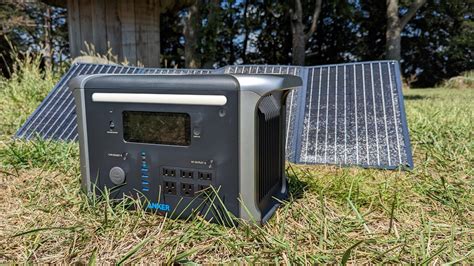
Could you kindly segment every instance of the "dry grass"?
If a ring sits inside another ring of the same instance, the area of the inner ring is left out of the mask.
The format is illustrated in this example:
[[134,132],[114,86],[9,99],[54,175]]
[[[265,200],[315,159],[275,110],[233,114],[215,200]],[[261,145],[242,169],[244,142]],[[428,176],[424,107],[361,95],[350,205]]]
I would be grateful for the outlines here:
[[[33,88],[44,94],[50,87],[37,88],[32,81],[23,81],[24,77],[19,77],[14,86],[8,81],[2,81],[0,114],[9,116],[4,121],[10,123],[2,132],[0,147],[0,262],[67,263],[146,263],[155,262],[206,263],[229,262],[314,264],[319,263],[394,263],[435,264],[459,262],[466,264],[474,264],[474,198],[473,193],[474,157],[474,121],[473,90],[410,90],[406,102],[415,160],[415,170],[408,172],[395,172],[365,169],[291,165],[289,169],[291,197],[265,226],[261,227],[241,222],[238,227],[225,227],[196,218],[190,221],[171,220],[144,212],[140,209],[133,211],[125,209],[135,201],[112,205],[106,199],[95,201],[88,199],[80,190],[78,167],[78,150],[76,144],[39,141],[28,142],[14,141],[10,138],[18,124],[16,104],[8,104],[11,96]],[[32,109],[37,105],[23,98],[24,109]]]

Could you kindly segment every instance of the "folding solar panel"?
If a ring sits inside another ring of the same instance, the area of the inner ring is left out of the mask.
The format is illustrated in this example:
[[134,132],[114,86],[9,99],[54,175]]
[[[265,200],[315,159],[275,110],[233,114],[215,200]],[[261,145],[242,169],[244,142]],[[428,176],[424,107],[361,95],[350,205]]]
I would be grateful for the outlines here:
[[309,67],[279,66],[270,65],[264,66],[226,66],[224,73],[235,73],[290,74],[300,76],[303,80],[303,85],[301,89],[291,93],[287,101],[287,156],[289,161],[304,164],[360,165],[366,167],[374,167],[392,169],[399,167],[413,167],[407,126],[403,103],[403,99],[398,62],[393,61],[367,62]]
[[354,165],[393,169],[401,166],[406,167],[413,166],[403,102],[398,62],[391,61],[366,62],[309,67],[270,65],[251,65],[229,66],[216,70],[196,69],[165,69],[86,64],[74,64],[16,134],[17,138],[30,139],[36,137],[60,140],[76,140],[78,136],[74,101],[66,83],[77,75],[106,73],[113,74],[162,74],[166,75],[223,73],[240,74],[287,74],[299,76],[303,81],[303,87],[291,93],[287,100],[287,119],[286,154],[289,161],[304,164],[321,164]]
[[370,167],[395,168],[399,166],[412,167],[412,161],[406,121],[403,106],[403,101],[399,76],[399,68],[397,63],[389,61],[334,65],[307,68],[306,78],[308,86],[306,91],[304,111],[300,113],[303,121],[300,125],[300,133],[296,135],[297,148],[295,161],[302,163],[347,165],[360,165]]

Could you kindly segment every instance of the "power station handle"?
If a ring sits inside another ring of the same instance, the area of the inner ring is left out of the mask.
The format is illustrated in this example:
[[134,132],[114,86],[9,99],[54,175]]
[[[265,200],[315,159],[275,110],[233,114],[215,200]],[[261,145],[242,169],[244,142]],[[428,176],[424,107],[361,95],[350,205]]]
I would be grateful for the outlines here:
[[161,104],[193,105],[220,106],[224,106],[227,102],[227,98],[223,95],[203,95],[181,94],[157,94],[135,93],[92,93],[92,102],[102,102],[125,103],[138,103]]

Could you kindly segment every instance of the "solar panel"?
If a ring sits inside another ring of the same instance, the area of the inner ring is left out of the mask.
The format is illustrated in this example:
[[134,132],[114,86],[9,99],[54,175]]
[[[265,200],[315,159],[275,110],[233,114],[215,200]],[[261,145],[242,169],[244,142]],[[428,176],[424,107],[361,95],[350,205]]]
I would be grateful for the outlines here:
[[369,167],[394,168],[399,166],[412,167],[412,161],[406,121],[403,106],[400,80],[396,78],[399,68],[397,63],[389,61],[333,65],[308,68],[307,81],[309,88],[306,92],[305,106],[302,115],[301,134],[296,134],[298,148],[296,161],[300,163],[348,165],[359,165]]
[[289,161],[302,164],[319,164],[356,165],[389,169],[394,169],[401,166],[411,168],[413,165],[407,125],[404,111],[398,62],[393,61],[367,62],[309,67],[281,66],[229,66],[225,67],[224,73],[234,73],[291,74],[299,76],[304,80],[302,88],[290,94],[287,101],[287,140],[286,153]]
[[216,70],[202,69],[174,69],[142,68],[110,65],[74,64],[20,129],[16,134],[17,138],[31,139],[35,137],[74,141],[78,139],[74,99],[67,86],[70,79],[79,75],[104,73],[113,74],[198,74],[221,73],[246,74],[287,74],[301,76],[304,85],[298,90],[291,92],[287,100],[287,119],[286,152],[288,160],[295,163],[316,164],[356,165],[392,169],[400,166],[413,167],[406,120],[404,111],[398,62],[391,61],[368,62],[307,67],[272,65],[251,65],[229,66]]

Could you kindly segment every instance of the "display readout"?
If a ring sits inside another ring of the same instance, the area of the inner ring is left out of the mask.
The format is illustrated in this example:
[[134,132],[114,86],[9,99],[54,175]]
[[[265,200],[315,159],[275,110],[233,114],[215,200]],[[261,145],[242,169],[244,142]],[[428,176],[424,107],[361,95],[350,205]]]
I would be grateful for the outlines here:
[[157,144],[188,146],[190,145],[191,134],[190,125],[190,118],[189,114],[183,113],[151,112],[137,111],[123,111],[123,130],[124,140],[128,142],[148,143]]

